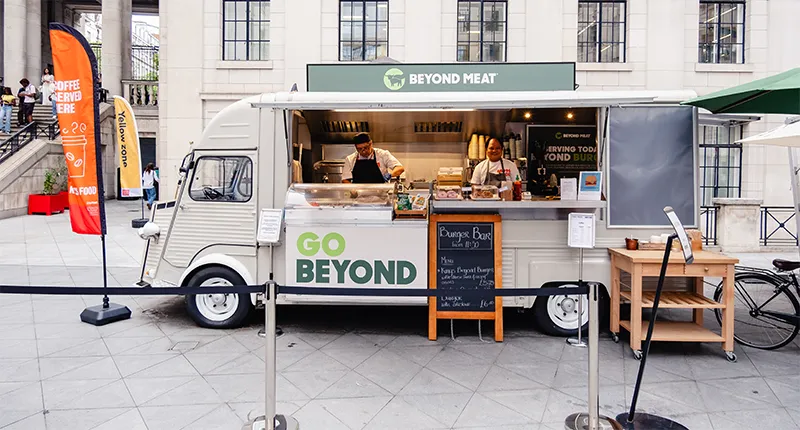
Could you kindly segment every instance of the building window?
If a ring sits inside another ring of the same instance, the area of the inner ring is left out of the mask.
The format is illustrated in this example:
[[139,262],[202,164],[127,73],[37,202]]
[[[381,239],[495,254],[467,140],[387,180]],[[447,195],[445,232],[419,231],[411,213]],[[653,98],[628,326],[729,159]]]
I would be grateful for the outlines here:
[[579,0],[578,23],[578,61],[588,63],[625,62],[626,55],[625,51],[626,33],[626,0]]
[[736,198],[741,197],[742,169],[742,145],[734,142],[742,138],[742,126],[721,126],[703,125],[701,129],[701,163],[700,168],[701,180],[702,206],[712,206],[713,198]]
[[270,0],[223,0],[223,60],[249,61],[265,61],[269,59],[270,5]]
[[388,56],[388,0],[371,1],[359,0],[341,0],[340,5],[340,41],[339,57],[340,61],[370,61],[380,57]]
[[503,0],[458,0],[458,6],[457,25],[458,29],[457,44],[457,62],[506,62],[507,32],[507,2]]
[[699,21],[699,63],[744,64],[745,30],[745,0],[700,0]]

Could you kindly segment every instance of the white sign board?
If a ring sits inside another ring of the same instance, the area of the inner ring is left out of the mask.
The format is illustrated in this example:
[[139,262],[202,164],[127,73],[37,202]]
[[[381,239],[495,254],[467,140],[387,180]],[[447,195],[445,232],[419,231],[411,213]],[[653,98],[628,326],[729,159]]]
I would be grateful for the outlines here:
[[578,199],[578,180],[575,178],[561,178],[561,193],[560,193],[562,201],[574,201]]
[[570,213],[568,220],[568,246],[574,248],[594,248],[595,244],[595,214],[581,213]]
[[417,226],[312,226],[288,225],[286,233],[286,264],[287,284],[295,286],[346,287],[395,287],[428,288],[428,234],[427,225]]
[[262,209],[260,214],[257,237],[257,242],[260,244],[275,244],[279,242],[283,218],[283,209]]

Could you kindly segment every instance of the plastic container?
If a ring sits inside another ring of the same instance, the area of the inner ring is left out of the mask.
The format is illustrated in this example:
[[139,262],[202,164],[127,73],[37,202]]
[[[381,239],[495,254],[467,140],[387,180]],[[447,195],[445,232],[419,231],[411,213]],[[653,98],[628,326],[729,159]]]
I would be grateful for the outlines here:
[[435,193],[436,200],[463,200],[463,196],[462,191],[460,186],[437,186]]
[[473,185],[472,187],[471,198],[474,200],[499,200],[499,192],[497,187],[492,185]]

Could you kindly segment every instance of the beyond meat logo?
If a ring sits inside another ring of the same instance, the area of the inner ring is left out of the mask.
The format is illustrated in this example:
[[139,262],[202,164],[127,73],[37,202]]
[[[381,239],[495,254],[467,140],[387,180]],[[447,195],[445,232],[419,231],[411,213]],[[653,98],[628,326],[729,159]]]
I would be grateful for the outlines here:
[[[403,260],[387,260],[338,259],[347,249],[344,237],[340,234],[335,232],[328,233],[322,237],[312,232],[304,232],[298,236],[296,244],[298,252],[309,259],[297,258],[296,263],[296,282],[301,284],[305,283],[330,284],[355,284],[362,285],[370,283],[392,285],[409,285],[416,279],[417,269],[413,263]],[[317,258],[320,250],[326,255],[321,258]]]
[[383,80],[385,85],[388,89],[393,91],[400,90],[405,84],[406,79],[404,74],[402,70],[396,68],[392,68],[387,70],[384,76]]

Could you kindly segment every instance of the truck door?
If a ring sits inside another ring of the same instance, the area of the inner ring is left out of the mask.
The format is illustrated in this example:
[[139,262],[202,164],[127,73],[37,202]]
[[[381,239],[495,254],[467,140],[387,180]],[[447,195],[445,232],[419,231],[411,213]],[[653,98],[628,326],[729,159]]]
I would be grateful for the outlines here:
[[256,155],[255,151],[230,151],[221,156],[218,152],[195,153],[194,167],[189,173],[183,193],[178,201],[174,221],[163,258],[170,264],[179,268],[187,268],[198,254],[214,246],[228,255],[255,256],[256,211],[257,205],[253,167]]

